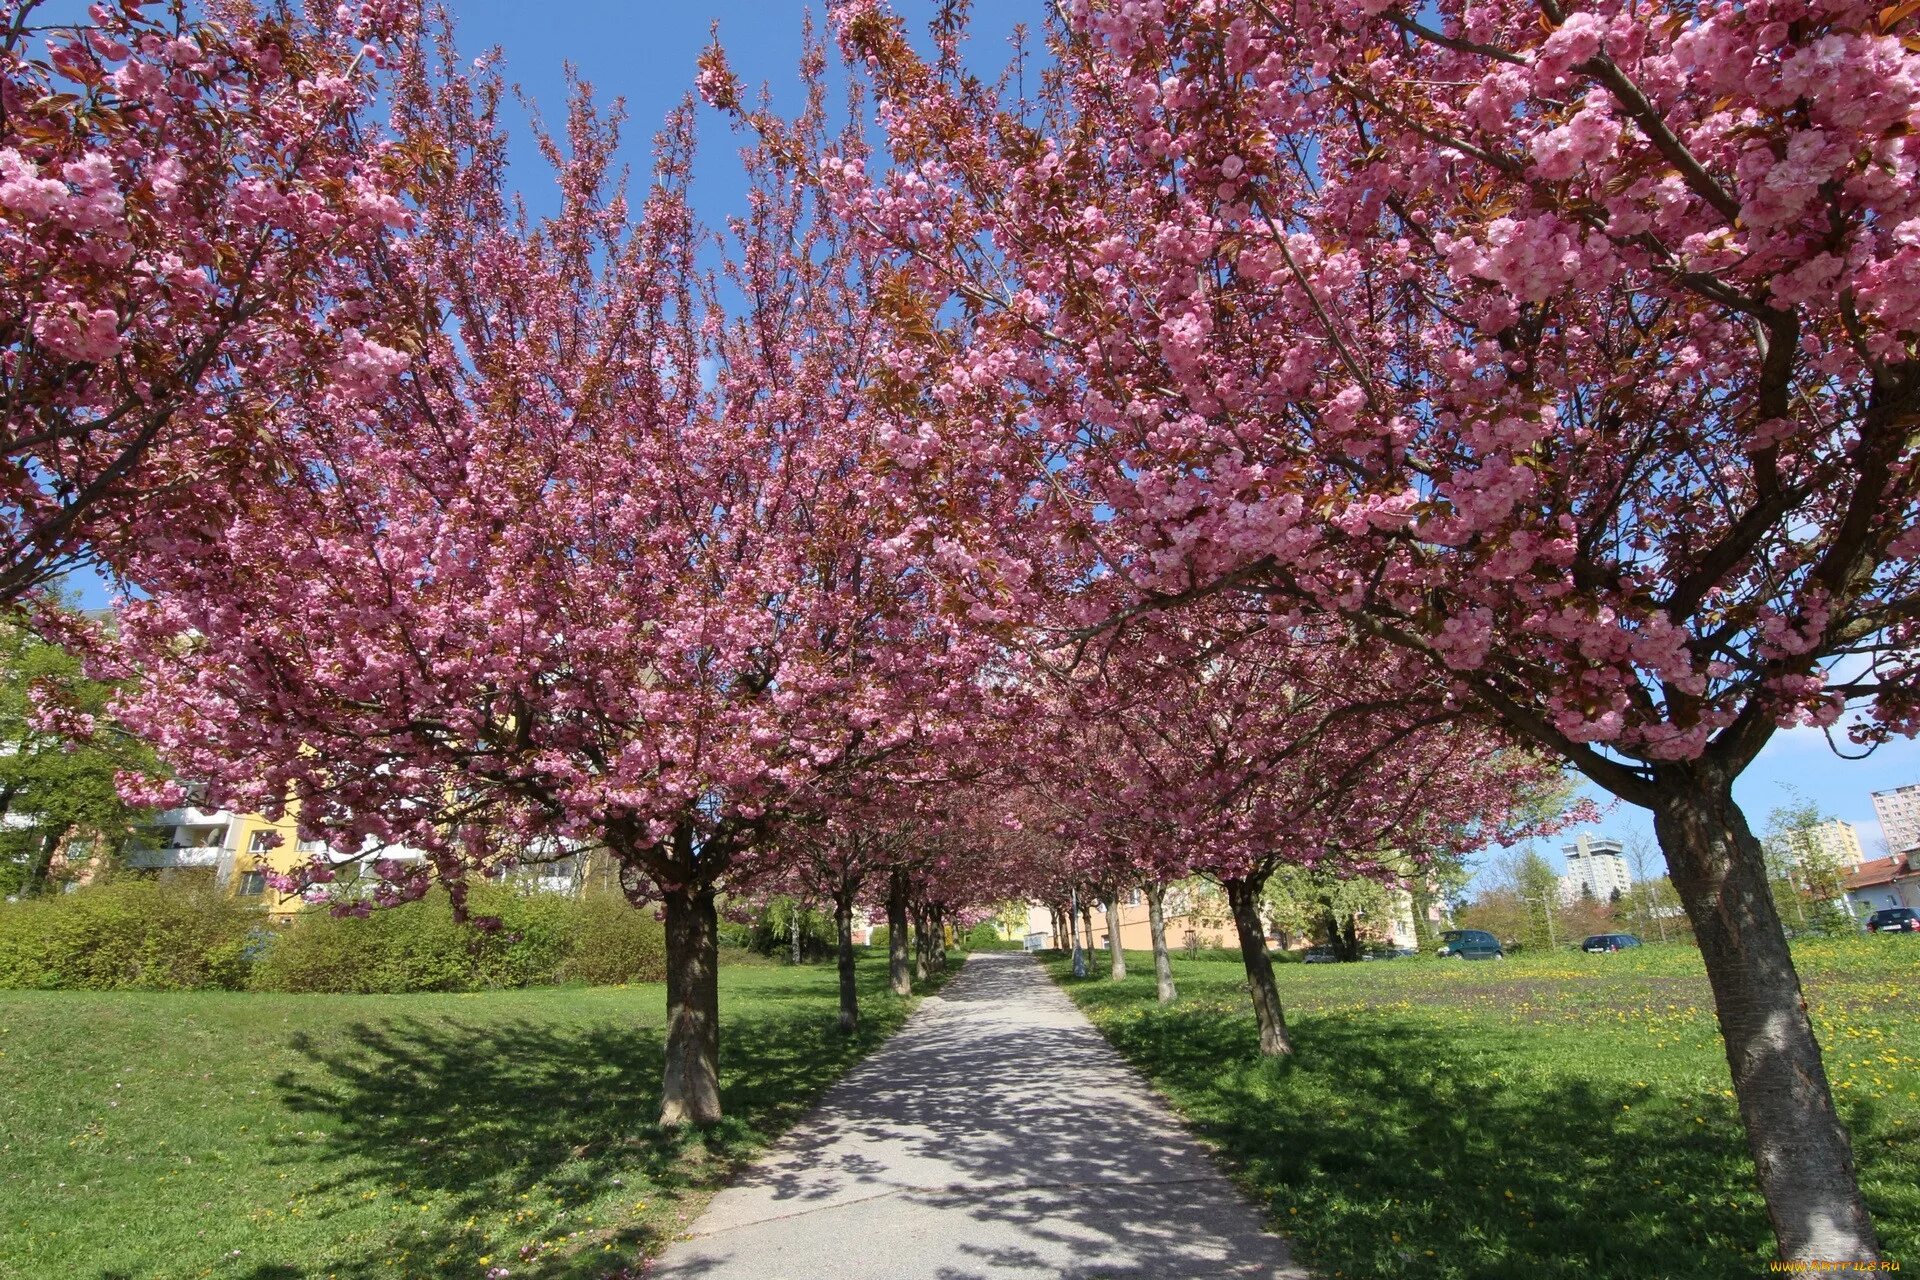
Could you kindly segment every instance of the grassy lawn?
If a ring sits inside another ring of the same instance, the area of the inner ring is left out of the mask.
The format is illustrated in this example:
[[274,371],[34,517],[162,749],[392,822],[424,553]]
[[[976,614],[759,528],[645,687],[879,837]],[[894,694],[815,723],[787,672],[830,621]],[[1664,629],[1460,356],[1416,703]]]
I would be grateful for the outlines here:
[[[1112,984],[1099,957],[1094,978],[1072,980],[1066,960],[1054,960],[1053,973],[1118,1048],[1197,1126],[1297,1244],[1303,1259],[1325,1277],[1742,1277],[1764,1274],[1773,1244],[1756,1191],[1697,952],[1676,945],[1607,956],[1568,953],[1475,963],[1416,960],[1280,968],[1278,979],[1297,1047],[1291,1062],[1261,1061],[1239,961],[1176,958],[1181,1001],[1162,1012],[1155,1003],[1150,956],[1129,956],[1130,978]],[[1904,938],[1802,943],[1795,952],[1888,1257],[1920,1264],[1920,943]]]
[[477,1277],[504,1266],[517,1278],[572,1280],[613,1276],[684,1229],[726,1176],[793,1121],[817,1093],[902,1021],[907,1005],[886,994],[884,956],[861,966],[864,1032],[850,1041],[833,1031],[836,984],[831,965],[722,968],[722,1082],[728,1121],[704,1138],[666,1138],[655,1128],[664,1020],[664,988],[554,988],[472,994],[374,996],[0,992],[0,1278],[148,1278]]

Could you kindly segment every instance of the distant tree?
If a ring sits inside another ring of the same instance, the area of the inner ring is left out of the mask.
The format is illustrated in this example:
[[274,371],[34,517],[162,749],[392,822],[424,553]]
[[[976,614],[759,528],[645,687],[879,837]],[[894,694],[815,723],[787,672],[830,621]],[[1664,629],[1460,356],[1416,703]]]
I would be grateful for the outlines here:
[[130,771],[152,776],[160,769],[151,751],[105,715],[114,686],[85,677],[80,657],[16,624],[0,623],[0,820],[12,819],[0,831],[0,891],[36,893],[50,886],[59,854],[89,847],[96,852],[118,853],[141,822],[145,812],[125,804],[116,786],[116,776]]
[[1527,908],[1514,938],[1527,949],[1547,950],[1564,941],[1567,930],[1561,919],[1563,911],[1559,877],[1541,854],[1530,845],[1505,857],[1498,865],[1498,886],[1512,893]]
[[1262,893],[1274,929],[1292,935],[1319,935],[1341,961],[1360,960],[1364,949],[1366,923],[1380,924],[1389,918],[1393,905],[1393,891],[1378,879],[1360,878],[1313,869],[1289,866],[1277,869]]
[[1851,932],[1854,927],[1851,915],[1844,905],[1844,865],[1815,838],[1814,829],[1834,819],[1810,799],[1800,795],[1791,803],[1775,807],[1769,814],[1762,843],[1775,898],[1799,930],[1824,935]]

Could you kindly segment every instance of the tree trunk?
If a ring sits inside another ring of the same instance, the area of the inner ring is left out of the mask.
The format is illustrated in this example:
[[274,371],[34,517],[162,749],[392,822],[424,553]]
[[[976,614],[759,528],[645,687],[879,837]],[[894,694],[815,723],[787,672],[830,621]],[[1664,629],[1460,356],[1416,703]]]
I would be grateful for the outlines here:
[[914,980],[924,983],[929,978],[929,948],[927,916],[925,907],[913,913],[915,940],[913,955]]
[[1410,889],[1411,906],[1416,949],[1423,953],[1433,950],[1435,936],[1430,915],[1433,902],[1431,885],[1424,870],[1416,867]]
[[1051,918],[1053,948],[1065,951],[1072,949],[1065,923],[1065,912],[1057,906],[1053,906],[1049,908]]
[[937,971],[944,972],[948,967],[948,958],[946,944],[946,924],[944,910],[935,906],[928,911],[932,929],[931,960],[933,968]]
[[70,824],[48,829],[42,839],[29,865],[23,888],[23,897],[43,892],[48,882],[52,860],[66,834],[71,829]]
[[1264,877],[1223,880],[1234,919],[1259,1030],[1260,1051],[1263,1056],[1285,1056],[1292,1051],[1257,906]]
[[836,922],[839,998],[838,1027],[841,1032],[852,1034],[858,1027],[858,1002],[855,960],[852,937],[852,922],[853,912],[851,896],[844,896],[836,901]]
[[790,913],[790,928],[791,962],[794,966],[798,966],[802,963],[801,942],[801,922],[799,905],[796,900],[792,905]]
[[1698,942],[1712,991],[1741,1114],[1782,1260],[1868,1260],[1880,1257],[1878,1239],[1858,1186],[1849,1136],[1837,1112],[1784,932],[1771,898],[1764,854],[1731,794],[1731,782],[1675,770],[1659,780],[1666,785],[1654,812],[1655,830]]
[[1121,934],[1121,912],[1117,891],[1110,891],[1106,903],[1107,928],[1109,932],[1110,976],[1113,981],[1125,980],[1127,973]]
[[908,953],[908,878],[904,868],[894,868],[890,874],[887,908],[889,935],[889,977],[891,990],[899,997],[911,994],[912,986]]
[[668,1025],[660,1126],[712,1125],[721,1119],[718,1066],[717,920],[712,889],[684,889],[665,895]]
[[1079,910],[1085,952],[1090,962],[1094,948],[1091,910],[1090,905],[1083,897]]
[[1164,885],[1158,882],[1151,882],[1144,888],[1148,904],[1150,932],[1156,978],[1158,1001],[1163,1004],[1173,1002],[1177,997],[1165,935],[1164,908]]

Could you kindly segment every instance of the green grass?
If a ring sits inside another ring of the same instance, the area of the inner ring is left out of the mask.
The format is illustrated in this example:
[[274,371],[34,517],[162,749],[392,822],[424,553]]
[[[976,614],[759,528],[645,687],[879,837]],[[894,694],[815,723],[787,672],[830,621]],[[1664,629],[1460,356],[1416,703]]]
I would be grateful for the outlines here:
[[683,1230],[718,1186],[904,1018],[907,1004],[885,993],[884,957],[861,964],[863,1031],[851,1040],[833,1031],[836,984],[832,965],[722,967],[722,1082],[727,1121],[705,1136],[664,1136],[656,1126],[665,1006],[662,987],[532,989],[457,995],[358,996],[179,993],[0,992],[0,1278],[304,1280],[308,1277],[476,1277],[503,1265],[519,1280],[584,1280],[615,1275]]
[[[1239,962],[1175,957],[1181,1000],[1163,1011],[1155,1003],[1150,956],[1129,954],[1130,978],[1117,985],[1104,976],[1104,955],[1089,979],[1072,980],[1066,959],[1051,960],[1053,973],[1114,1044],[1184,1113],[1297,1244],[1301,1258],[1325,1277],[1748,1277],[1765,1272],[1773,1244],[1729,1088],[1729,1075],[1697,952],[1675,944],[1604,957],[1563,953],[1472,964],[1422,960],[1277,968],[1297,1053],[1288,1061],[1260,1060]],[[1920,944],[1877,938],[1798,944],[1796,955],[1887,1256],[1920,1260]]]

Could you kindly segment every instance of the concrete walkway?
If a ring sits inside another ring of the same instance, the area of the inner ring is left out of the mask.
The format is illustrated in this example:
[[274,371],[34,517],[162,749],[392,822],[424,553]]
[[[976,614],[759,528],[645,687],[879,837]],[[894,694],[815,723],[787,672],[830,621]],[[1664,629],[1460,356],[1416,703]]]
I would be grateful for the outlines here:
[[650,1274],[684,1280],[813,1280],[817,1277],[952,1280],[998,1277],[1144,1278],[1295,1277],[1283,1240],[1262,1230],[1261,1216],[1214,1167],[1208,1156],[1030,957],[1021,954],[977,953],[941,994],[926,1000],[902,1030],[829,1091],[818,1106],[694,1224],[691,1238],[671,1245]]

